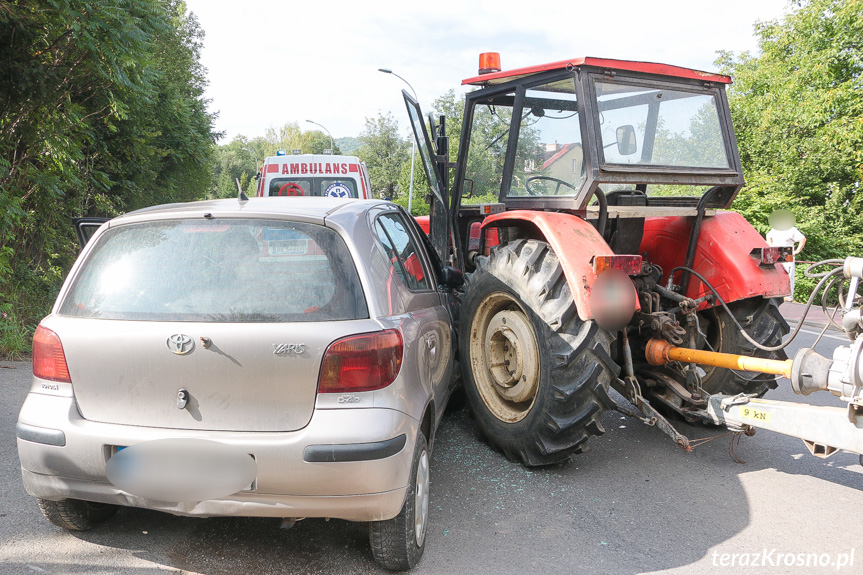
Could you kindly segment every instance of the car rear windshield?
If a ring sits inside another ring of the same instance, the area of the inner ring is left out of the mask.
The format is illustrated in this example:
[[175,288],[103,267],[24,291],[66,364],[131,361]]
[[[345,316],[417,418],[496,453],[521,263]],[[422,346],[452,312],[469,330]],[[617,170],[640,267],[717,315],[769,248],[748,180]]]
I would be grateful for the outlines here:
[[185,219],[116,226],[100,236],[76,276],[59,309],[61,315],[92,318],[163,321],[250,322],[300,322],[362,319],[369,315],[354,263],[342,238],[333,230],[317,224],[252,220]]

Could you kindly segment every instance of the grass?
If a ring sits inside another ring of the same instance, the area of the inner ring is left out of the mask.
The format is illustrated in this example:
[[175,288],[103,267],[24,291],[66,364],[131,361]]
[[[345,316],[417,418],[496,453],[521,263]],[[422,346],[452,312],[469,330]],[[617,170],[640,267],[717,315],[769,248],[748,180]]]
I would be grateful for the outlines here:
[[16,312],[15,307],[12,303],[0,304],[0,359],[11,360],[21,360],[26,359],[30,356],[32,349],[32,337],[37,325],[29,323]]

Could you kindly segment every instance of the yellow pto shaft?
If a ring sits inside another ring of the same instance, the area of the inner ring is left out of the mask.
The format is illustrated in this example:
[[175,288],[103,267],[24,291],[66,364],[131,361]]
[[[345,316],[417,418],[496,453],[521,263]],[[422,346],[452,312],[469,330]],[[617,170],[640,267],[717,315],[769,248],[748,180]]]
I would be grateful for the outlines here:
[[646,347],[645,354],[648,361],[651,365],[663,365],[671,361],[678,361],[686,363],[693,363],[746,371],[782,375],[790,379],[793,360],[789,359],[784,361],[758,358],[738,355],[676,347],[664,340],[654,338],[649,341]]

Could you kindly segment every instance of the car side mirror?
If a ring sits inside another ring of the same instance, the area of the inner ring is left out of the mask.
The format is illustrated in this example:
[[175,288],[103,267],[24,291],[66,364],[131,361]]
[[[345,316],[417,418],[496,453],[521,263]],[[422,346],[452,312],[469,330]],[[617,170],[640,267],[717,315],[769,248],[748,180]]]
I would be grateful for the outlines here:
[[636,134],[633,125],[624,125],[616,128],[616,136],[618,153],[621,155],[629,155],[634,154],[637,150],[637,145]]
[[448,289],[456,289],[464,284],[464,274],[462,271],[450,266],[443,266],[440,276],[441,284]]

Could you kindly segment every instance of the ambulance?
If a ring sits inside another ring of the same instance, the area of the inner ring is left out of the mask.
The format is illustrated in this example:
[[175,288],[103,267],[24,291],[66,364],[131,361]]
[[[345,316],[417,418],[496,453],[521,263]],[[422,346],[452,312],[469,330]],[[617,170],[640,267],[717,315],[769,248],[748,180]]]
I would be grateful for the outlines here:
[[258,178],[257,196],[318,196],[338,198],[357,198],[368,199],[372,197],[367,166],[355,156],[302,154],[288,155],[280,152],[278,155],[265,157]]

